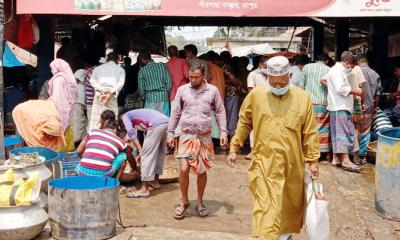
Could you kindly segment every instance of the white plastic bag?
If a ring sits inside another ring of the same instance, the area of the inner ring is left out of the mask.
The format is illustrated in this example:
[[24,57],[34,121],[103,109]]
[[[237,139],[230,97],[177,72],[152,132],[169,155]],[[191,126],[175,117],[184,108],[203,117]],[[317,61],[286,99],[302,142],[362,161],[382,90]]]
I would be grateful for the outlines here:
[[305,227],[308,238],[308,240],[329,240],[329,235],[330,231],[329,226],[328,201],[320,198],[321,197],[316,198],[316,194],[319,193],[318,196],[321,196],[323,199],[323,188],[322,184],[321,184],[316,181],[312,181],[308,186],[306,191],[307,199],[307,205],[305,221]]

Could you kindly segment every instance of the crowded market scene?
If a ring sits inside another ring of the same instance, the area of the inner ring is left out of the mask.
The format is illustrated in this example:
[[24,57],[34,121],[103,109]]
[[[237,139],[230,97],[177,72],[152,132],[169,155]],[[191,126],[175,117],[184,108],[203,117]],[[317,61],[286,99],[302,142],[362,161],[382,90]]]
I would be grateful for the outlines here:
[[1,105],[0,142],[0,240],[98,239],[145,240],[162,239],[215,240],[266,239],[271,240],[400,239],[400,30],[400,3],[394,0],[317,0],[313,1],[201,0],[40,0],[0,0],[2,59],[0,74]]

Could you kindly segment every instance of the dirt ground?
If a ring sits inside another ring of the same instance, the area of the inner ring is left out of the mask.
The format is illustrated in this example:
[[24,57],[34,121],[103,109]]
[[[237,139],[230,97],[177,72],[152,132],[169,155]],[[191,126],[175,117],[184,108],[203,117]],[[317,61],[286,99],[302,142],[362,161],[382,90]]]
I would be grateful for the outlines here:
[[[174,207],[180,200],[180,193],[178,183],[163,185],[161,190],[154,190],[151,197],[147,199],[129,199],[121,194],[120,200],[121,204],[122,218],[125,225],[147,225],[143,228],[118,229],[118,234],[114,239],[146,240],[161,239],[165,240],[174,239],[203,240],[232,239],[255,239],[250,237],[252,203],[247,184],[247,166],[249,162],[241,156],[236,168],[232,169],[226,166],[225,161],[226,156],[219,154],[214,162],[215,166],[209,173],[208,184],[205,195],[205,203],[209,210],[210,216],[206,218],[199,218],[195,212],[196,186],[195,177],[191,175],[190,197],[193,201],[185,219],[179,221],[173,219]],[[374,204],[374,165],[367,165],[364,174],[349,173],[333,167],[325,162],[320,164],[320,180],[324,186],[327,195],[329,199],[330,234],[332,240],[369,239],[383,240],[400,239],[400,223],[384,220],[376,214]],[[168,166],[177,166],[176,160],[169,156],[167,162]],[[295,239],[307,239],[304,232],[294,235]],[[40,239],[47,239],[44,233]]]

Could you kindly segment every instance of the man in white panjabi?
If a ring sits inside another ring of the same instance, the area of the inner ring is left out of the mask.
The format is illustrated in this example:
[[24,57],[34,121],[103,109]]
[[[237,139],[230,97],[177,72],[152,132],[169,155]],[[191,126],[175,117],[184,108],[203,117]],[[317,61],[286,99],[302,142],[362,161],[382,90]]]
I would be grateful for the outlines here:
[[[247,84],[248,92],[249,92],[256,87],[264,85],[266,83],[267,79],[266,75],[267,63],[268,58],[266,56],[262,56],[260,60],[259,67],[251,72],[249,74],[247,78]],[[250,145],[251,149],[253,149],[254,143],[254,133],[253,130],[250,134]],[[246,159],[250,160],[252,156],[252,152],[250,152],[246,157]]]
[[95,94],[93,102],[92,112],[89,125],[89,131],[99,127],[98,126],[99,122],[101,113],[106,110],[112,110],[117,117],[118,113],[118,106],[117,99],[119,93],[123,87],[125,80],[125,70],[117,65],[118,61],[118,55],[115,53],[109,53],[107,56],[107,63],[101,65],[94,69],[93,73],[90,79],[90,83],[95,90]]

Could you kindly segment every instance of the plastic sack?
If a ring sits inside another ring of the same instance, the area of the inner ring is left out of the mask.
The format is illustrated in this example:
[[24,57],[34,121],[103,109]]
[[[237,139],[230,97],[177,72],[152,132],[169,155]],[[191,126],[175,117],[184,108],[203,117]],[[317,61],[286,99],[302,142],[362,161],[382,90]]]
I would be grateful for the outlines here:
[[308,186],[306,191],[307,201],[307,206],[305,220],[305,227],[308,238],[308,240],[329,240],[330,229],[329,225],[328,204],[328,200],[324,199],[323,190],[323,185],[313,180]]
[[20,15],[18,31],[18,46],[22,48],[31,48],[34,42],[35,38],[33,31],[32,24],[32,16],[30,15]]
[[39,199],[40,189],[41,185],[38,172],[31,175],[27,180],[22,178],[16,179],[14,177],[12,169],[8,169],[4,174],[0,176],[0,207],[6,207],[24,205],[29,205],[33,202]]
[[64,135],[66,143],[66,145],[59,151],[62,152],[71,152],[75,150],[74,141],[73,131],[71,123],[70,125],[69,123],[65,131]]

